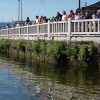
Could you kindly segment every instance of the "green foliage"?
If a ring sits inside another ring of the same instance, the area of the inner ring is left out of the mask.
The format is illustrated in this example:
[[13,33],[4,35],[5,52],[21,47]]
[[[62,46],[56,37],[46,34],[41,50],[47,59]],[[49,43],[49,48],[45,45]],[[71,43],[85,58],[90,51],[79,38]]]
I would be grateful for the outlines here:
[[70,58],[73,60],[77,60],[78,50],[78,45],[76,44],[72,44],[71,47],[71,54]]
[[95,48],[93,43],[90,43],[88,46],[89,57],[93,55],[94,51],[94,47]]
[[0,40],[0,48],[1,50],[5,50],[8,49],[9,43],[5,40]]
[[18,40],[15,40],[12,45],[12,47],[18,50],[20,50],[25,51],[26,45],[27,44],[26,40],[22,39]]
[[46,52],[47,54],[52,56],[58,59],[61,54],[61,53],[63,49],[63,45],[60,43],[55,42],[54,44],[50,44],[50,43],[46,45]]
[[[59,62],[62,61],[63,58],[65,61],[65,62],[68,61],[87,61],[87,62],[91,61],[96,60],[97,54],[97,50],[93,43],[85,44],[77,45],[79,44],[71,43],[73,44],[69,47],[67,46],[66,48],[62,43],[58,42],[50,43],[51,42],[47,43],[44,41],[31,41],[27,42],[26,40],[22,39],[19,40],[15,40],[14,43],[13,41],[11,46],[15,49],[19,51],[20,50],[25,52],[26,48],[28,48],[26,49],[32,52],[30,53],[34,52],[39,54],[41,52],[42,55],[43,53],[43,57],[45,53],[47,55]],[[11,43],[6,40],[0,40],[0,49],[1,51],[5,51],[9,49],[10,44]]]
[[68,45],[64,51],[64,53],[67,57],[67,59],[69,59],[71,54],[70,46],[69,48]]
[[39,50],[39,45],[38,41],[34,41],[36,40],[32,41],[32,48],[33,52],[38,52]]
[[56,58],[60,58],[59,57],[61,54],[63,49],[63,45],[60,43],[55,42],[53,45],[53,54]]
[[53,48],[52,43],[51,45],[50,43],[46,45],[46,54],[50,55],[51,57],[53,54]]
[[41,51],[41,52],[45,53],[46,51],[46,43],[45,42],[41,42],[39,46]]
[[79,49],[78,60],[81,61],[86,61],[86,46],[84,45],[79,45]]
[[26,49],[32,51],[32,42],[27,42],[26,47],[28,48]]

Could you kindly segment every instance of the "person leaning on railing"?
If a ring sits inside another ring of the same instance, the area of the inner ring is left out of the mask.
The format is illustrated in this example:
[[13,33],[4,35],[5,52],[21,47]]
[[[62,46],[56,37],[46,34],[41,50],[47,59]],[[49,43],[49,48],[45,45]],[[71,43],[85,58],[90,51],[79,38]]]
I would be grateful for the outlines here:
[[70,15],[69,13],[68,18],[72,18],[70,19],[74,20],[75,15],[73,11],[74,10],[70,10]]
[[27,17],[26,22],[29,23],[30,21],[29,17]]
[[88,12],[86,12],[85,15],[85,19],[90,19],[89,16]]
[[79,13],[76,12],[74,16],[75,21],[76,20],[79,20],[80,18],[80,17]]
[[62,17],[62,15],[58,12],[57,11],[57,16],[55,17],[56,19],[56,21],[60,21]]
[[6,30],[8,28],[10,28],[9,24],[7,24],[6,26]]
[[81,21],[83,19],[84,21],[85,17],[85,14],[83,12],[80,17]]
[[96,14],[97,19],[100,19],[100,10],[98,10],[97,15]]
[[97,11],[94,11],[92,17],[92,19],[97,19]]
[[41,16],[39,22],[42,23],[43,23],[43,16]]
[[51,22],[56,22],[56,18],[53,16],[51,20]]
[[69,20],[68,19],[68,18],[65,11],[63,11],[62,20],[63,21]]
[[39,16],[37,14],[36,18],[35,22],[34,20],[32,24],[34,25],[35,24],[39,24]]
[[47,17],[45,15],[43,18],[43,23],[47,23],[48,21]]

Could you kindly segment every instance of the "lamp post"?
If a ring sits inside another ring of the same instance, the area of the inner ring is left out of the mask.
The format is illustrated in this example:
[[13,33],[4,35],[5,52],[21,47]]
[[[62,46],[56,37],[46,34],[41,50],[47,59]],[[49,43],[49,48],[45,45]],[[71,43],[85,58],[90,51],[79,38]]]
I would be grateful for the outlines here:
[[18,0],[18,21],[23,21],[23,17],[22,10],[22,0]]
[[18,22],[20,19],[20,0],[18,0]]
[[85,8],[87,6],[87,2],[85,2]]
[[81,1],[79,0],[79,11],[80,9],[80,5]]
[[23,17],[22,6],[22,0],[21,1],[21,21],[23,21]]

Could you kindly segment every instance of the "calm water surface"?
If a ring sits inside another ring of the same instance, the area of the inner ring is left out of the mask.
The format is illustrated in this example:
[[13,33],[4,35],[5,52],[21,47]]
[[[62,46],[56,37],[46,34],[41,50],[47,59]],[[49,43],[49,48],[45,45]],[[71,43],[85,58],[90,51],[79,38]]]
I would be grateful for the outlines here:
[[99,65],[89,65],[88,67],[84,66],[78,66],[80,67],[75,66],[61,65],[40,64],[40,62],[34,61],[33,63],[25,62],[17,62],[13,61],[9,58],[10,59],[5,59],[4,57],[0,57],[0,100],[100,100],[100,67],[97,66]]

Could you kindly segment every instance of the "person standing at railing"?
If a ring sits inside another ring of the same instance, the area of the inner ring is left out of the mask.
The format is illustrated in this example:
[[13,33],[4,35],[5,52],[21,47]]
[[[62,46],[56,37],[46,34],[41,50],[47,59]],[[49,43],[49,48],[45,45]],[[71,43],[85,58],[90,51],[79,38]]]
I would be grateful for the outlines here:
[[69,20],[68,19],[68,18],[65,11],[63,11],[62,20],[63,21]]
[[39,22],[42,23],[43,23],[43,16],[41,16]]
[[80,15],[76,12],[74,18],[75,20],[79,20],[80,19]]
[[35,22],[34,20],[32,24],[34,25],[35,24],[39,24],[39,16],[37,14],[36,18]]
[[80,19],[85,19],[85,14],[83,12],[80,17]]
[[56,18],[53,16],[51,20],[51,22],[56,22]]
[[9,24],[7,24],[6,26],[6,30],[8,28],[10,28]]
[[15,22],[12,26],[12,28],[16,27],[16,26]]
[[27,26],[28,24],[28,22],[26,20],[24,23],[24,26]]
[[36,19],[36,24],[39,24],[39,16],[37,14]]
[[94,11],[92,17],[92,19],[97,19],[97,11]]
[[30,21],[29,17],[27,17],[26,22],[29,23]]
[[48,20],[46,16],[44,16],[45,23],[46,22],[48,22]]
[[56,21],[59,21],[62,17],[62,15],[58,12],[57,11]]
[[[80,19],[80,15],[76,12],[74,18],[74,20],[79,20]],[[76,33],[78,30],[78,23],[76,23]],[[80,25],[81,27],[81,22]],[[80,30],[81,30],[81,29],[80,28]]]
[[88,12],[86,12],[85,15],[85,19],[90,19],[89,16]]
[[46,17],[43,17],[43,19],[42,23],[46,23]]
[[17,21],[16,27],[20,27],[19,21],[18,23]]
[[[92,17],[92,19],[98,19],[97,16],[97,11],[94,11]],[[95,24],[97,28],[98,24],[97,26],[98,23],[94,21],[93,20],[92,30],[95,30]]]
[[[88,21],[86,25],[85,23],[85,28],[87,28],[87,30],[85,31],[89,32],[89,23]],[[87,11],[85,14],[85,19],[90,19],[90,17]]]
[[100,19],[100,12],[99,9],[97,14],[96,16],[98,18],[96,19]]
[[73,10],[70,10],[70,15],[69,13],[68,18],[72,18],[70,19],[74,20],[75,13],[74,15]]

